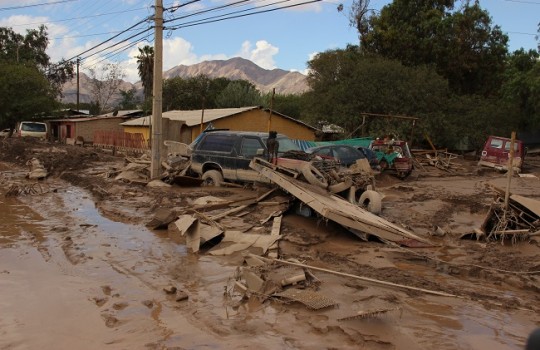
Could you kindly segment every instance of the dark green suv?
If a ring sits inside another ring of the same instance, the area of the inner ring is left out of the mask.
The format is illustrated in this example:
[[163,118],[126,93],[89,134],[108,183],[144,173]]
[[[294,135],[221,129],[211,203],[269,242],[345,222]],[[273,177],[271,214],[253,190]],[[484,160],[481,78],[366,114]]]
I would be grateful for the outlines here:
[[[259,132],[225,131],[208,131],[202,134],[191,146],[193,150],[191,157],[191,170],[202,177],[207,185],[213,185],[218,186],[225,180],[243,182],[268,182],[268,180],[260,175],[249,167],[251,160],[256,156],[266,158],[267,154],[266,142],[268,138],[268,133]],[[290,139],[284,135],[278,133],[277,138],[279,145],[278,157],[286,151],[300,151],[300,148]]]

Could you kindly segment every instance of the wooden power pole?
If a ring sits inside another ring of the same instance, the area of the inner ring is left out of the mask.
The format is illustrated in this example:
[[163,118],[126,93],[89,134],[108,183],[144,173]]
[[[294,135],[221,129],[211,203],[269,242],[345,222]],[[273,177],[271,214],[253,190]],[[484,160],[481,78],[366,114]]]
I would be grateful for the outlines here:
[[163,0],[155,0],[155,32],[154,53],[153,86],[153,105],[152,118],[151,161],[151,178],[155,179],[159,177],[161,173],[161,156],[162,134],[162,89],[163,49]]

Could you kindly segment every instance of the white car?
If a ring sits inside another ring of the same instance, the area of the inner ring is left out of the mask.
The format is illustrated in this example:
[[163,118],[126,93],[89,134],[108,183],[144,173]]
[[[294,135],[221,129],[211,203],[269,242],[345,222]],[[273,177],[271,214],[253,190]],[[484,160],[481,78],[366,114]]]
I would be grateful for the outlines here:
[[4,138],[8,137],[10,133],[10,129],[8,128],[6,129],[4,129],[0,131],[0,138]]

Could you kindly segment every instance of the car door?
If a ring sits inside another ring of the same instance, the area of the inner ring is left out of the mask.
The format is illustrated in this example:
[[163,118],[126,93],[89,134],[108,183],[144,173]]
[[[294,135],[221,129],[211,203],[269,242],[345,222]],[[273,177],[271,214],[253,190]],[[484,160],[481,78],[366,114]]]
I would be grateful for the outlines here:
[[265,148],[260,138],[256,137],[248,136],[243,136],[240,145],[238,155],[236,159],[236,169],[237,179],[243,181],[261,181],[262,177],[259,173],[250,168],[249,165],[253,158],[258,155],[258,153],[264,152]]

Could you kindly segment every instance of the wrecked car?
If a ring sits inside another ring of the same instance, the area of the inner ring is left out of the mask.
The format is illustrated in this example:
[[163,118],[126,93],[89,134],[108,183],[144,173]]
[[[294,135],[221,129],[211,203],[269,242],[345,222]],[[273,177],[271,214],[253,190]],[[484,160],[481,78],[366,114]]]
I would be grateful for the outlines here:
[[[220,130],[216,131],[208,131],[203,134],[192,147],[191,162],[191,171],[202,177],[205,185],[209,185],[220,186],[224,181],[241,182],[269,182],[249,167],[251,160],[256,156],[266,158],[268,154],[266,146],[266,142],[268,138],[268,133],[259,132],[229,131]],[[277,141],[279,142],[278,157],[289,151],[300,151],[299,147],[283,134],[277,134]]]
[[358,159],[368,159],[371,166],[371,159],[368,158],[364,152],[354,147],[346,145],[327,145],[323,146],[313,147],[307,149],[306,152],[310,154],[329,159],[337,159],[343,167],[348,167],[355,163]]
[[408,145],[406,141],[396,140],[384,140],[376,139],[370,145],[370,149],[375,152],[378,160],[381,171],[394,171],[399,178],[403,179],[410,175],[413,169],[413,159]]
[[[479,166],[489,167],[504,171],[508,170],[508,164],[510,153],[511,143],[511,139],[497,136],[489,136],[482,151],[480,160],[478,163]],[[522,141],[516,139],[514,143],[514,150],[513,167],[515,172],[520,172],[525,154],[525,148]]]

